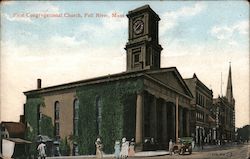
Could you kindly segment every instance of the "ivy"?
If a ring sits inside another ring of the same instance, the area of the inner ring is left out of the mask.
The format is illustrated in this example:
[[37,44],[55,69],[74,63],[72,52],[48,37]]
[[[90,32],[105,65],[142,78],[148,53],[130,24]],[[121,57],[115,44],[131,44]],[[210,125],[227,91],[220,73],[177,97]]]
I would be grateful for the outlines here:
[[95,154],[95,141],[98,135],[97,133],[96,106],[96,100],[98,96],[101,100],[102,112],[102,117],[100,137],[104,145],[104,153],[113,153],[113,149],[115,141],[123,138],[121,137],[125,137],[130,139],[134,137],[135,133],[135,113],[136,95],[137,91],[141,91],[143,87],[143,82],[139,79],[135,80],[122,80],[115,82],[95,85],[91,85],[78,88],[77,92],[77,96],[79,100],[80,105],[79,110],[79,135],[76,140],[77,140],[80,154]]
[[51,138],[53,138],[53,132],[54,128],[53,126],[51,117],[47,116],[43,114],[42,117],[40,124],[40,131],[41,135],[45,135]]
[[26,117],[27,126],[25,138],[30,141],[32,141],[32,143],[29,148],[29,154],[35,156],[37,152],[36,149],[36,138],[38,134],[38,115],[37,111],[39,107],[40,106],[44,105],[43,99],[42,99],[38,97],[34,97],[32,98],[28,98],[25,105],[25,119]]
[[[53,137],[53,130],[54,130],[51,117],[49,117],[43,114],[41,119],[39,122],[39,117],[38,108],[42,106],[44,106],[44,101],[42,98],[38,97],[35,97],[31,98],[27,98],[27,101],[25,105],[25,116],[27,124],[27,126],[25,138],[30,141],[32,141],[32,143],[29,147],[29,154],[35,156],[36,156],[37,152],[36,147],[37,149],[37,135],[45,135],[51,138]],[[40,134],[38,134],[38,127],[40,127]]]
[[70,146],[68,142],[67,137],[65,137],[65,138],[61,140],[59,148],[60,150],[61,155],[64,156],[69,156],[70,154]]
[[[113,153],[114,142],[125,137],[129,139],[133,138],[135,134],[135,120],[136,94],[143,89],[143,81],[140,79],[131,79],[129,80],[121,80],[114,82],[110,82],[80,87],[76,90],[76,94],[79,101],[79,109],[78,136],[73,136],[69,139],[78,144],[79,154],[83,155],[90,154],[95,154],[95,141],[98,136],[96,113],[97,114],[96,102],[97,98],[100,98],[100,104],[102,108],[102,118],[100,134],[101,139],[104,145],[104,153]],[[26,139],[32,141],[29,151],[31,155],[36,155],[36,138],[38,134],[38,126],[40,127],[41,135],[46,135],[53,138],[53,129],[52,119],[43,114],[39,125],[38,114],[38,107],[44,105],[43,99],[39,97],[28,97],[25,107],[25,115],[28,126],[26,133]],[[68,141],[62,141],[61,147],[67,156],[68,153]]]

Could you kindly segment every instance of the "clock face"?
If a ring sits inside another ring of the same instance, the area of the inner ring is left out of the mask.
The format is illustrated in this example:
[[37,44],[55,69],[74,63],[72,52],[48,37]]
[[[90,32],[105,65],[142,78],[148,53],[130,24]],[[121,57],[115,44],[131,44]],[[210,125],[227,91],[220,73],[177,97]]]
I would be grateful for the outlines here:
[[138,20],[134,23],[133,28],[134,32],[137,34],[138,34],[142,33],[144,26],[144,24],[142,20]]

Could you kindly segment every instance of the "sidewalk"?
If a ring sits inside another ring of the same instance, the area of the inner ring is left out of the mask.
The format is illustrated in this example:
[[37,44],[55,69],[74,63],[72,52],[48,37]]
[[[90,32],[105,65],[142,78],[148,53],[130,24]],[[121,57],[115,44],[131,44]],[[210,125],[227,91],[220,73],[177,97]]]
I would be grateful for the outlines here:
[[[162,156],[167,155],[170,153],[167,151],[159,150],[161,151],[145,151],[136,153],[135,156],[132,157],[140,158],[151,157],[158,156]],[[48,157],[45,159],[70,159],[68,158],[73,159],[77,159],[90,158],[94,158],[97,156],[93,155],[85,155],[83,156],[68,156],[52,157]],[[104,154],[103,158],[114,158],[114,154]]]

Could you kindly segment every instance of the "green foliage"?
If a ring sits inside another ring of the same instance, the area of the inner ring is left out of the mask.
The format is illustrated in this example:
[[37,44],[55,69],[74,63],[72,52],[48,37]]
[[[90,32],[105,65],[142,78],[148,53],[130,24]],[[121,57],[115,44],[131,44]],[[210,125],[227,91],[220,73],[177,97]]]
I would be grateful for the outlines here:
[[64,138],[66,139],[62,139],[59,146],[60,152],[62,156],[69,156],[70,154],[70,146],[68,142],[67,137]]
[[40,134],[43,135],[45,135],[51,138],[53,138],[53,132],[54,128],[53,126],[51,117],[49,117],[43,114],[42,117],[40,124],[40,132],[41,130]]
[[95,147],[94,142],[96,138],[96,129],[95,112],[96,114],[95,107],[95,96],[93,92],[89,91],[82,91],[78,93],[78,97],[80,105],[79,106],[79,127],[78,125],[79,132],[79,136],[77,140],[77,141],[80,146],[79,145],[79,150],[80,154],[94,154],[95,152]]
[[238,140],[245,141],[249,141],[250,139],[250,125],[246,125],[244,126],[241,128],[240,128],[237,130],[238,136],[237,135]]
[[38,134],[38,112],[37,114],[38,107],[44,105],[43,99],[42,99],[38,97],[34,97],[32,98],[28,98],[26,103],[25,106],[25,119],[27,123],[26,135],[25,133],[25,135],[27,140],[32,141],[32,143],[29,148],[29,154],[34,155],[36,155],[37,151],[36,150],[36,138]]
[[77,139],[80,154],[95,154],[95,141],[98,135],[97,127],[96,112],[97,114],[96,105],[96,100],[98,96],[101,100],[102,112],[102,119],[100,136],[102,141],[104,145],[104,153],[113,153],[113,149],[115,141],[119,140],[123,137],[131,138],[134,137],[135,131],[135,114],[136,92],[142,90],[143,84],[142,80],[136,79],[138,80],[120,81],[96,85],[85,86],[78,89],[77,92],[77,96],[79,100],[80,105],[79,110],[79,135]]

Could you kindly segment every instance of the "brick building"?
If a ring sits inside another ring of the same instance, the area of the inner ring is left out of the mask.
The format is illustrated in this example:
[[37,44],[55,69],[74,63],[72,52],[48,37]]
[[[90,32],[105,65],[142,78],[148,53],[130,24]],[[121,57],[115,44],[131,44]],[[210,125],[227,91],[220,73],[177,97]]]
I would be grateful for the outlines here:
[[231,65],[230,63],[229,69],[228,80],[227,85],[226,96],[224,96],[216,98],[213,99],[213,106],[215,111],[214,112],[216,116],[216,122],[217,136],[217,140],[219,140],[223,142],[227,142],[234,141],[235,139],[235,101],[233,95],[232,76],[231,69]]
[[192,107],[190,123],[191,134],[194,138],[197,145],[201,145],[202,143],[200,142],[211,143],[214,139],[215,141],[215,119],[212,115],[211,111],[210,111],[213,105],[213,94],[212,90],[207,87],[204,83],[200,81],[196,75],[195,73],[192,78],[185,79],[185,81],[192,93],[194,97],[191,102]]

